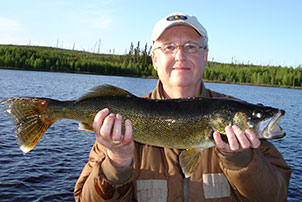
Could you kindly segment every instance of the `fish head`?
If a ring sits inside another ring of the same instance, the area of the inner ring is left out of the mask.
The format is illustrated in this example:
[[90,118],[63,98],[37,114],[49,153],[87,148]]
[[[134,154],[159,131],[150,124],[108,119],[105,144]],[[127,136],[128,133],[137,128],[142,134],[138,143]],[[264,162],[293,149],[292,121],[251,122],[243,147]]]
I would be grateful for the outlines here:
[[267,139],[277,139],[281,138],[285,136],[285,133],[283,132],[281,127],[277,124],[283,115],[284,116],[285,112],[284,110],[268,107],[257,105],[253,105],[248,110],[241,112],[236,112],[233,118],[232,123],[239,126],[242,129],[248,129],[248,128],[252,130],[256,133],[258,138]]
[[282,130],[282,128],[278,125],[278,121],[280,120],[283,115],[284,117],[285,112],[284,110],[276,109],[272,112],[265,114],[265,112],[263,113],[265,117],[266,118],[261,119],[256,125],[255,132],[258,134],[259,138],[272,139],[279,139],[285,136],[285,134]]
[[282,129],[277,123],[285,113],[285,111],[280,109],[270,107],[261,105],[257,105],[238,101],[234,102],[233,101],[228,104],[221,105],[211,114],[210,121],[211,126],[213,131],[217,131],[222,134],[226,134],[225,128],[226,126],[237,125],[243,132],[247,129],[254,131],[258,138],[265,139],[278,139],[286,136]]

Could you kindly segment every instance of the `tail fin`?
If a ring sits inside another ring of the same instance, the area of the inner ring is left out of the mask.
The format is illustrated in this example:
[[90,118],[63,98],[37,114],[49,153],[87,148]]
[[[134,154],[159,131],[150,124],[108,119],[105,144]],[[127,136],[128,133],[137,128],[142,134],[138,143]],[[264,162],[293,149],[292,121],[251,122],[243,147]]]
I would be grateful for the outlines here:
[[32,98],[25,97],[21,98],[12,98],[1,100],[0,104],[4,104],[4,111],[14,120],[15,126],[15,136],[19,145],[20,149],[22,150],[24,154],[28,152],[33,149],[47,129],[52,125],[55,121],[47,119],[47,99],[39,98]]

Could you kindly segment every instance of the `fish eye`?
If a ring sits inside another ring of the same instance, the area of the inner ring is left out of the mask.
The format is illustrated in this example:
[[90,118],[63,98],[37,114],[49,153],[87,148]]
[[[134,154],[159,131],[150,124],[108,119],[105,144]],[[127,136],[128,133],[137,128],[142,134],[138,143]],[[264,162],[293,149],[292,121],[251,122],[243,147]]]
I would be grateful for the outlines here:
[[261,119],[262,117],[262,111],[258,110],[255,110],[252,115],[255,119],[256,118]]

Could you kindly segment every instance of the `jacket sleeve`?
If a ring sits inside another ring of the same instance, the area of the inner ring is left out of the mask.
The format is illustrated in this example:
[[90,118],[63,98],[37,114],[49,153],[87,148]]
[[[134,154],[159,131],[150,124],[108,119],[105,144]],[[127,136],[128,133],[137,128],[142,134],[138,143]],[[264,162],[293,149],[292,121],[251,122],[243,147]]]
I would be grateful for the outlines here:
[[[227,157],[217,152],[220,159],[220,166],[233,188],[239,192],[241,196],[245,197],[245,201],[287,201],[288,186],[291,172],[291,168],[287,164],[280,153],[278,151],[272,144],[265,140],[261,140],[261,146],[257,149],[250,149],[250,151],[236,156]],[[250,161],[246,163],[246,159],[250,159]]]
[[85,166],[75,186],[74,193],[74,197],[76,202],[84,202],[107,201],[130,201],[133,194],[132,171],[132,166],[128,168],[115,168],[107,157],[105,150],[101,145],[96,142],[92,148],[90,154],[88,163]]

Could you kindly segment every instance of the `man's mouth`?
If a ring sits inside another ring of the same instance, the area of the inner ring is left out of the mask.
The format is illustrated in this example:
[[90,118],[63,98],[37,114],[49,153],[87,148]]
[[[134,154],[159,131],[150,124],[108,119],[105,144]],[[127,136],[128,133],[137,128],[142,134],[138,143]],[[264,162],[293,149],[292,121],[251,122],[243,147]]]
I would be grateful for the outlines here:
[[190,70],[190,68],[186,67],[174,67],[171,69],[176,70],[183,71]]

